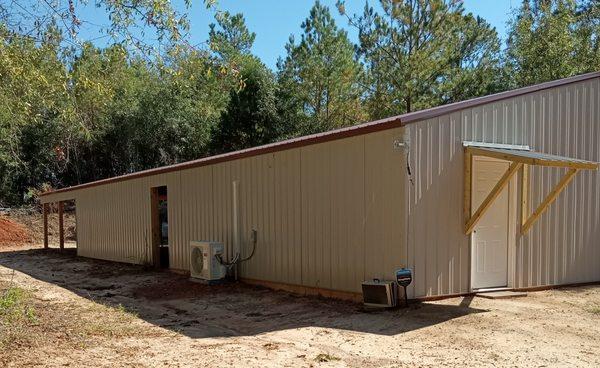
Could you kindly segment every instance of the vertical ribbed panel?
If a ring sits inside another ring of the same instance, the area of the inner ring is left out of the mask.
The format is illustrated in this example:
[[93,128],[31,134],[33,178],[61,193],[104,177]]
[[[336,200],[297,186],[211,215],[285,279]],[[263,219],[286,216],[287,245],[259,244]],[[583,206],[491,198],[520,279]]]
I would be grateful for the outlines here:
[[292,284],[302,284],[302,231],[301,178],[301,149],[294,149],[275,153],[274,165],[275,183],[274,181],[275,194],[274,202],[275,208],[275,241],[278,257],[276,261],[274,273],[276,281],[285,282]]
[[187,253],[181,250],[182,245],[187,248],[182,237],[181,224],[181,211],[179,191],[179,172],[135,179],[79,190],[75,194],[78,222],[78,255],[109,260],[134,263],[146,263],[151,262],[150,244],[151,240],[150,203],[150,188],[156,186],[167,185],[169,200],[168,204],[169,228],[169,239],[173,250],[170,254],[172,267],[177,268],[186,267]]
[[[408,125],[411,143],[411,164],[414,174],[414,185],[410,185],[407,209],[410,217],[408,259],[416,274],[412,292],[414,296],[439,295],[469,292],[470,253],[469,240],[462,231],[463,155],[462,141],[474,141],[526,145],[537,151],[596,161],[600,161],[599,144],[599,80],[588,81],[546,90],[464,110]],[[524,237],[517,233],[517,239],[508,243],[516,245],[511,276],[515,287],[525,287],[599,280],[600,237],[599,226],[600,205],[598,171],[582,171]],[[564,174],[564,169],[531,167],[530,209],[534,210]],[[520,211],[520,206],[513,206],[512,211]]]
[[405,212],[406,180],[405,174],[406,170],[405,149],[394,149],[392,145],[395,140],[403,140],[403,130],[395,129],[365,136],[364,184],[365,228],[365,245],[364,249],[365,269],[364,279],[394,279],[396,269],[406,266],[408,262],[406,250]]
[[403,128],[386,131],[175,172],[133,179],[79,190],[68,195],[76,198],[78,222],[78,253],[83,256],[123,262],[142,263],[151,261],[150,187],[167,185],[171,268],[189,270],[189,240],[221,241],[226,245],[227,257],[232,257],[234,246],[233,182],[237,181],[238,228],[242,255],[247,256],[251,252],[250,233],[252,229],[258,230],[258,244],[255,256],[241,267],[241,277],[347,291],[359,292],[361,282],[366,278],[392,278],[394,270],[407,264],[404,230],[404,150],[394,149],[393,141],[402,138]]

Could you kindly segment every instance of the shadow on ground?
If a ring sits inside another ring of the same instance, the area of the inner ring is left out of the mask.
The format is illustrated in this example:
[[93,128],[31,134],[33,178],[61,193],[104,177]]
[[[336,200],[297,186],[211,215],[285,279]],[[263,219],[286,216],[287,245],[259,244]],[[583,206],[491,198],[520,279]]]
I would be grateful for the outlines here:
[[95,302],[116,306],[121,305],[149,323],[172,330],[193,338],[236,336],[250,336],[272,331],[310,327],[339,329],[383,335],[395,335],[437,324],[471,314],[486,311],[470,307],[470,301],[467,297],[458,305],[444,305],[432,303],[413,303],[407,308],[366,312],[360,304],[337,301],[316,297],[303,297],[242,284],[232,284],[208,286],[193,282],[185,277],[166,272],[156,272],[140,266],[109,262],[77,257],[74,248],[61,253],[57,250],[29,249],[0,252],[0,265],[22,272],[36,279],[57,285]]

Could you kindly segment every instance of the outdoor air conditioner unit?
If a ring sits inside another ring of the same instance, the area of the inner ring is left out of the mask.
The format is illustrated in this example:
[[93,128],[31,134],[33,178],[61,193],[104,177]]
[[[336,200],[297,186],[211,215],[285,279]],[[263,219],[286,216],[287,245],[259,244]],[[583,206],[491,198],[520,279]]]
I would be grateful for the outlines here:
[[364,306],[381,307],[393,307],[397,305],[397,292],[396,283],[393,281],[380,281],[379,279],[372,280],[362,282],[363,300]]
[[208,281],[213,281],[223,279],[226,274],[226,267],[220,263],[216,256],[223,256],[224,251],[224,247],[222,243],[215,242],[195,241],[191,241],[190,244],[191,253],[190,258],[190,273],[192,278],[196,278]]

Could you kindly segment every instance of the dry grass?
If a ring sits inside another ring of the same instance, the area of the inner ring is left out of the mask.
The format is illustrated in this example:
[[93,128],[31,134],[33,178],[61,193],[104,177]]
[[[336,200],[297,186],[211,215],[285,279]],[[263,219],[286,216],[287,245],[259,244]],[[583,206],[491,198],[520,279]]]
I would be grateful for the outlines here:
[[327,362],[335,361],[339,361],[340,359],[339,357],[333,356],[329,354],[321,353],[322,354],[318,354],[314,359],[315,361],[320,363]]
[[77,326],[79,331],[87,338],[95,336],[98,337],[121,338],[134,336],[144,334],[144,328],[135,322],[139,321],[136,313],[129,311],[122,305],[113,306],[97,303],[90,303],[86,308],[82,308],[78,311]]
[[36,294],[36,289],[26,289],[0,281],[0,366],[5,366],[22,361],[24,352],[41,347],[52,347],[59,350],[69,349],[79,351],[95,346],[100,342],[132,337],[157,336],[156,331],[148,329],[146,325],[139,319],[136,313],[131,311],[119,304],[114,306],[90,301],[76,303],[41,299]]

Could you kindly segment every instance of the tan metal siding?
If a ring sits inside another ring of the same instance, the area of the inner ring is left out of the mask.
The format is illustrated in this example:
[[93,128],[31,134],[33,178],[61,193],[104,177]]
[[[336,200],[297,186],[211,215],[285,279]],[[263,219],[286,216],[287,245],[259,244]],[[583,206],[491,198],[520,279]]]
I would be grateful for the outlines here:
[[[346,290],[355,291],[365,278],[364,273],[365,253],[366,249],[365,232],[365,162],[364,136],[351,139],[343,140],[332,143],[330,152],[331,192],[331,261],[331,288],[337,290]],[[393,149],[388,142],[388,150]]]
[[406,218],[404,210],[407,185],[405,174],[406,170],[405,151],[401,149],[392,149],[393,140],[403,140],[403,130],[397,129],[365,136],[365,219],[365,246],[364,250],[365,266],[365,279],[379,278],[384,279],[394,279],[394,270],[408,265],[406,242]]
[[181,247],[186,247],[178,225],[180,221],[179,172],[166,174],[120,182],[104,186],[100,186],[74,191],[78,221],[78,255],[115,261],[135,263],[151,263],[150,240],[151,227],[150,218],[150,188],[156,186],[167,185],[169,192],[169,229],[169,236],[172,248],[171,257],[171,265],[175,268],[187,267],[186,256]]
[[181,172],[181,210],[182,214],[181,221],[181,242],[182,246],[180,255],[183,260],[178,268],[185,270],[189,269],[189,253],[187,244],[192,240],[211,240],[213,223],[204,219],[210,219],[214,216],[213,203],[213,167],[207,166]]
[[[258,245],[255,257],[241,267],[241,277],[346,291],[360,292],[360,282],[367,278],[392,278],[394,269],[406,265],[404,198],[404,151],[393,148],[394,139],[402,139],[402,128],[385,131],[195,168],[80,189],[68,194],[76,200],[79,229],[78,249],[79,255],[115,261],[138,263],[150,262],[151,250],[150,187],[166,185],[168,189],[169,229],[171,268],[189,270],[189,240],[224,241],[229,257],[234,253],[233,181],[238,185],[238,223],[242,255],[248,255],[251,249],[250,229],[258,229]],[[47,196],[48,201],[57,200],[52,196]]]
[[[598,145],[600,138],[598,123],[599,113],[599,79],[593,80],[551,89],[472,108],[409,125],[411,165],[414,171],[414,185],[409,185],[409,201],[406,208],[410,217],[408,255],[409,263],[415,272],[415,281],[410,291],[413,296],[440,295],[469,292],[469,241],[462,231],[463,155],[462,140],[527,145],[538,151],[596,161],[600,161]],[[524,237],[517,236],[515,254],[514,281],[515,288],[600,280],[599,210],[600,206],[598,171],[579,173],[567,189]],[[530,208],[534,209],[559,180],[564,171],[552,168],[531,168],[531,185]]]
[[301,285],[302,281],[302,222],[301,189],[301,149],[294,149],[275,153],[274,167],[275,223],[275,243],[280,255],[277,261],[275,275],[278,281]]
[[[364,137],[358,137],[336,141],[326,145],[307,146],[302,148],[302,203],[303,215],[302,228],[303,280],[305,285],[347,291],[357,291],[364,278],[365,229],[364,152]],[[391,141],[387,148],[391,149]]]
[[301,169],[302,213],[302,269],[303,281],[304,285],[331,288],[331,239],[330,235],[331,223],[331,173],[329,169],[330,159],[330,144],[322,145],[308,146],[302,149]]

